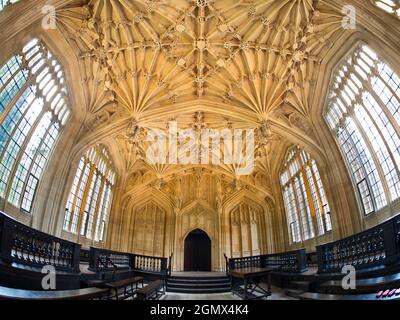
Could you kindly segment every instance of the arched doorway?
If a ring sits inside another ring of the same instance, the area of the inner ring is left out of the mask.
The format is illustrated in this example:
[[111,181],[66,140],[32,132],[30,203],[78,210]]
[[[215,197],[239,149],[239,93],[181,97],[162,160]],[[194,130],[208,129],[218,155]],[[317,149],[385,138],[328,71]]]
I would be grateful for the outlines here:
[[197,229],[189,233],[185,240],[184,245],[184,271],[211,271],[211,240],[207,234],[203,230]]

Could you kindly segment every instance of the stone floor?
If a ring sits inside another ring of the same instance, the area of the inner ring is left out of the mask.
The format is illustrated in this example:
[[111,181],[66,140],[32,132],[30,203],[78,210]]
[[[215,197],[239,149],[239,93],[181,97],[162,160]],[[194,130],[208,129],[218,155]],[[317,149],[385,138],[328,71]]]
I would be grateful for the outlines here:
[[[159,300],[236,300],[240,301],[241,299],[238,297],[231,294],[233,293],[213,294],[188,294],[172,293],[168,293]],[[296,300],[296,299],[289,297],[285,295],[282,289],[274,287],[272,287],[272,296],[266,300]]]

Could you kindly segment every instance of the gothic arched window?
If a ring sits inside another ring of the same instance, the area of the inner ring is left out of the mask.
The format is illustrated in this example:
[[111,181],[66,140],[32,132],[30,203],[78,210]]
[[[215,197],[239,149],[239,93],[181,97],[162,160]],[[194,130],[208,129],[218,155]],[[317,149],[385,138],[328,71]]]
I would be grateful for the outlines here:
[[400,79],[396,73],[366,45],[360,44],[339,68],[334,79],[333,87],[330,93],[325,116],[327,122],[337,138],[348,164],[348,168],[352,176],[366,216],[378,211],[400,197]]
[[307,152],[295,147],[288,152],[281,175],[281,184],[284,202],[287,216],[289,231],[292,238],[292,242],[301,242],[313,238],[317,235],[320,236],[332,230],[332,226],[330,216],[330,210],[317,165]]
[[70,116],[70,110],[63,72],[59,63],[39,40],[33,39],[21,51],[9,59],[0,69],[0,198],[6,199],[10,203],[26,212],[31,212],[33,202],[41,176],[53,150],[60,132]]
[[398,17],[400,17],[400,1],[398,0],[375,0],[375,4],[380,8],[388,12],[397,16]]
[[87,152],[81,159],[72,185],[66,207],[64,222],[64,230],[75,234],[79,231],[81,236],[98,241],[102,241],[104,236],[104,232],[111,206],[112,192],[116,177],[110,156],[104,146],[98,145]]

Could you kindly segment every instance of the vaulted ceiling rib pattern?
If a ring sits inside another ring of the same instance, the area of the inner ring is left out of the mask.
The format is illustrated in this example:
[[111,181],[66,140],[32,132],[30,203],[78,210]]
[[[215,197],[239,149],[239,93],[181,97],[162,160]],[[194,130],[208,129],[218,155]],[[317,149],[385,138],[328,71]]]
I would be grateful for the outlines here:
[[199,103],[205,100],[216,104],[214,108],[217,113],[218,105],[229,105],[244,113],[251,113],[261,119],[267,118],[270,113],[283,105],[289,105],[305,116],[308,112],[308,103],[318,72],[318,65],[336,38],[343,32],[340,15],[321,1],[303,0],[216,1],[202,0],[189,1],[185,0],[143,1],[113,0],[91,0],[87,6],[64,9],[59,15],[64,32],[76,49],[81,63],[87,90],[90,111],[95,113],[111,101],[116,101],[131,115],[139,119],[145,113],[163,106],[188,102]]
[[[252,186],[254,192],[270,193],[270,186],[265,177],[271,176],[269,155],[284,152],[285,142],[271,130],[268,121],[272,119],[300,131],[308,137],[313,135],[309,116],[310,104],[320,70],[319,66],[335,41],[343,35],[342,16],[339,10],[328,1],[301,0],[89,0],[85,5],[61,9],[58,14],[60,28],[68,42],[74,49],[80,65],[89,116],[86,124],[93,138],[106,135],[114,152],[123,164],[126,181],[126,190],[143,190],[144,186],[161,190],[178,176],[196,176],[195,172],[214,174],[236,186],[232,190],[240,191],[235,181],[236,168],[232,165],[202,166],[203,169],[170,165],[151,165],[145,161],[145,151],[149,144],[143,141],[144,132],[149,128],[167,128],[170,120],[177,120],[181,128],[256,128],[256,168],[251,176],[242,178],[243,185]],[[108,133],[119,128],[120,119],[128,121],[116,135]]]

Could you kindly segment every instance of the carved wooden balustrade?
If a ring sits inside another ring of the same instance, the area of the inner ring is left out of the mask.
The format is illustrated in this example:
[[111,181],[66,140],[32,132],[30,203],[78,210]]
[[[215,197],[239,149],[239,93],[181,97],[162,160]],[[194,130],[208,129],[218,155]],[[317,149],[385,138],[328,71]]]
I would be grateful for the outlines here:
[[57,270],[75,272],[80,272],[79,268],[80,254],[80,245],[55,237],[31,228],[18,222],[4,213],[0,212],[0,256],[1,260],[7,263],[19,263],[25,265],[36,267],[42,267],[48,265],[52,266]]
[[263,267],[275,269],[283,272],[294,273],[301,273],[307,271],[307,258],[305,249],[298,250],[289,252],[274,254],[263,256]]
[[133,254],[132,266],[132,270],[133,269],[140,272],[150,273],[154,273],[159,274],[163,276],[167,276],[168,272],[168,259],[166,258],[159,257],[155,257],[140,255]]
[[227,262],[227,269],[236,269],[252,267],[267,268],[275,269],[277,271],[292,273],[299,273],[303,272],[307,270],[307,264],[306,253],[305,249],[295,251],[282,253],[266,255],[255,256],[235,258],[228,259],[225,254],[225,258]]
[[117,270],[126,270],[131,268],[132,255],[128,253],[124,253],[103,249],[95,248],[91,247],[90,250],[89,266],[89,270],[96,272],[104,271]]
[[400,255],[400,215],[393,218],[373,228],[347,238],[317,247],[318,263],[318,273],[340,272],[344,266],[349,265],[353,266],[357,269],[361,269],[383,265],[389,265],[399,261]]
[[81,248],[80,258],[80,262],[83,263],[89,263],[90,259],[90,248],[89,250],[87,249]]
[[91,247],[90,250],[90,256],[89,269],[96,272],[118,270],[132,270],[145,273],[157,274],[164,277],[168,275],[168,258],[157,257],[125,253],[102,249],[95,248]]

